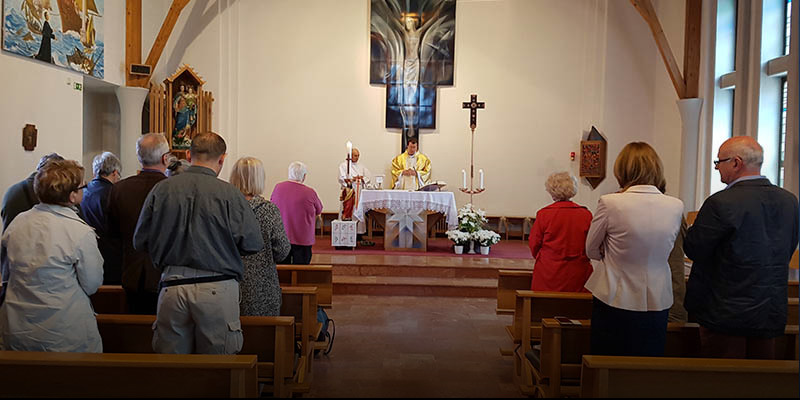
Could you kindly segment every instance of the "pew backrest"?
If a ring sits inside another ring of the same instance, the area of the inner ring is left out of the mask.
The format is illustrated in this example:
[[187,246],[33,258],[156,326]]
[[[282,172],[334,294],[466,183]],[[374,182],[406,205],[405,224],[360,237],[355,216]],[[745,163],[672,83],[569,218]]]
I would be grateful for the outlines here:
[[280,283],[283,286],[295,286],[316,287],[318,291],[318,305],[329,309],[332,305],[333,284],[332,281],[332,265],[277,265],[277,269]]
[[[240,354],[256,355],[258,362],[258,377],[260,381],[272,383],[276,397],[288,397],[291,381],[294,375],[294,318],[286,316],[276,317],[264,317],[240,316],[244,341]],[[153,353],[152,344],[152,326],[156,319],[156,315],[100,314],[97,317],[98,327],[103,341],[104,351],[111,353]]]
[[600,356],[585,355],[582,362],[581,379],[581,397],[775,397],[798,397],[800,380],[797,361],[688,358]]
[[498,282],[497,299],[496,314],[501,315],[506,314],[510,315],[514,313],[516,298],[516,290],[526,290],[531,288],[532,275],[532,271],[524,270],[498,270],[498,271]]
[[551,318],[557,316],[562,316],[574,319],[591,319],[592,309],[592,293],[546,292],[521,290],[516,292],[515,311],[513,325],[509,328],[515,343],[535,341],[541,337],[541,322],[543,318]]
[[188,398],[199,397],[256,397],[258,388],[257,375],[257,358],[252,355],[205,355],[73,353],[9,351],[1,351],[0,356],[0,383],[3,397],[180,397]]

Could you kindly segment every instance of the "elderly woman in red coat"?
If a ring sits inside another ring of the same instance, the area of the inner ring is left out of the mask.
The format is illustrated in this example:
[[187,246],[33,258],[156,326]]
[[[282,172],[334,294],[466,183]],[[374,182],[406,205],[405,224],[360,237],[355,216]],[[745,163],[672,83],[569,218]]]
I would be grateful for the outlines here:
[[555,202],[538,211],[530,234],[529,245],[535,261],[531,289],[535,291],[587,292],[584,286],[593,270],[585,251],[586,238],[592,219],[592,214],[587,208],[569,200],[577,193],[577,179],[567,172],[558,172],[549,176],[545,183],[545,188]]

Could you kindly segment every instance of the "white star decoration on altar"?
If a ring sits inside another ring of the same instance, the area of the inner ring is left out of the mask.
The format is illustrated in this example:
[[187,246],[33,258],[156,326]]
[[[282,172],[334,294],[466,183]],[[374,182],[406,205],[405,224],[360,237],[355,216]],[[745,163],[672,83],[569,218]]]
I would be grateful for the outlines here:
[[408,230],[413,232],[413,226],[415,222],[419,223],[423,222],[422,218],[419,215],[421,211],[414,211],[406,209],[404,210],[391,210],[395,213],[386,221],[389,222],[397,222],[399,226],[400,231]]

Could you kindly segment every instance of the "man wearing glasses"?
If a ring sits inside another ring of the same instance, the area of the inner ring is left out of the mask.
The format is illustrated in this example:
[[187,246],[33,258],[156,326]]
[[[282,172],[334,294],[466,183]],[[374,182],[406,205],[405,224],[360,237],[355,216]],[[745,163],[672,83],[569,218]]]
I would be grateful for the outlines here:
[[137,157],[142,167],[138,174],[124,179],[113,185],[109,199],[108,217],[109,231],[112,236],[121,239],[122,253],[122,266],[121,277],[122,285],[126,294],[130,314],[156,314],[160,273],[153,266],[148,253],[134,249],[133,244],[134,231],[145,199],[155,185],[166,178],[165,173],[168,164],[169,146],[164,135],[160,133],[149,133],[136,140]]
[[760,172],[763,159],[763,149],[752,137],[738,136],[723,143],[718,152],[718,159],[713,162],[727,188],[711,196],[704,202],[693,225],[689,228],[684,243],[685,254],[693,261],[684,306],[700,325],[701,346],[705,357],[774,359],[775,355],[775,338],[784,334],[787,317],[788,263],[798,243],[798,200],[793,194],[772,184]]

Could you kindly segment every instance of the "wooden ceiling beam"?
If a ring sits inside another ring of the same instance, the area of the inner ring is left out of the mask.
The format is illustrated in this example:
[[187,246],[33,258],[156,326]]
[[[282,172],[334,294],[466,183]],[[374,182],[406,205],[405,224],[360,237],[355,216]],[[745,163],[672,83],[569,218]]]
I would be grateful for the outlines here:
[[157,64],[175,25],[184,7],[188,4],[190,0],[173,0],[172,4],[158,34],[148,55],[146,62],[147,65],[151,66],[152,70],[155,70]]
[[650,28],[656,42],[656,44],[664,62],[677,94],[679,98],[686,98],[686,84],[665,35],[654,9],[650,0],[630,0],[631,4],[635,7],[645,20]]
[[686,0],[685,16],[684,57],[684,74],[686,86],[685,98],[697,98],[699,95],[699,82],[701,51],[701,35],[702,13],[702,0]]

